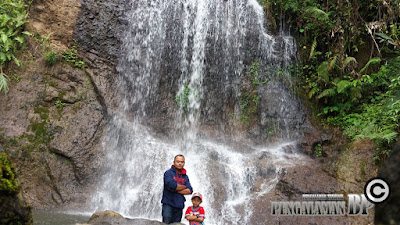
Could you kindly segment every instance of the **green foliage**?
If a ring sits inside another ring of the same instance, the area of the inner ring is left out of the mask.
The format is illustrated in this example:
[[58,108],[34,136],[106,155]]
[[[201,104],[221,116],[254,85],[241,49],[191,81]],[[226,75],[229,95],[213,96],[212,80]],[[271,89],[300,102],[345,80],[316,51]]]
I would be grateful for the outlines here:
[[[354,139],[367,138],[374,140],[378,149],[377,153],[379,159],[388,154],[391,146],[398,136],[400,122],[399,118],[400,92],[399,78],[400,70],[400,16],[400,8],[399,1],[335,1],[307,0],[268,0],[268,8],[275,13],[275,21],[286,21],[291,27],[294,34],[299,40],[301,64],[297,71],[298,85],[319,109],[319,115],[329,123],[340,127],[346,135]],[[365,56],[370,56],[366,61]],[[373,45],[372,49],[368,46]]]
[[63,59],[72,65],[78,68],[85,69],[86,65],[84,61],[79,59],[77,50],[77,46],[73,46],[71,50],[69,51],[64,51],[62,55]]
[[259,99],[255,93],[249,94],[251,93],[245,93],[241,98],[239,103],[240,105],[241,113],[240,120],[243,122],[247,122],[250,116],[254,115],[256,111],[259,100]]
[[317,158],[322,156],[322,151],[323,149],[321,143],[318,143],[314,148],[314,153],[316,158],[317,156]]
[[242,96],[241,96],[239,104],[241,112],[240,119],[243,122],[248,122],[250,118],[254,118],[259,100],[257,89],[260,85],[262,85],[266,84],[268,80],[267,80],[270,74],[268,70],[265,74],[265,76],[260,74],[259,62],[258,61],[254,61],[251,66],[250,71],[250,77],[251,85],[250,90],[245,90],[250,88],[244,88],[241,90]]
[[51,51],[45,52],[45,59],[46,63],[48,66],[52,66],[56,64],[58,60],[57,53],[57,52],[53,50],[49,50]]
[[[28,129],[30,129],[33,133],[33,135],[27,135],[28,141],[29,139],[30,144],[24,151],[26,155],[25,158],[28,158],[30,153],[31,152],[35,149],[36,149],[40,146],[46,146],[54,137],[55,132],[59,129],[59,127],[51,128],[48,123],[46,119],[42,119],[40,120],[31,120]],[[41,114],[41,118],[48,118],[48,114],[46,116]],[[43,112],[43,114],[47,113]]]
[[16,83],[20,83],[19,82],[21,78],[21,76],[14,75],[12,78]]
[[376,33],[377,37],[377,39],[380,39],[380,42],[383,43],[387,43],[394,47],[397,51],[400,51],[400,25],[396,24],[392,24],[391,26],[390,24],[390,29],[384,31],[387,33],[382,33],[378,32]]
[[261,79],[261,77],[259,75],[259,63],[256,61],[254,61],[250,70],[251,75],[251,79],[252,85],[256,88],[260,85],[264,84],[268,81]]
[[[364,103],[357,106],[350,102],[346,103],[349,107],[337,104],[336,115],[331,113],[332,111],[323,112],[328,115],[327,121],[332,124],[337,125],[343,128],[345,134],[354,139],[367,138],[374,140],[378,148],[378,153],[387,156],[390,151],[390,146],[396,139],[398,135],[398,130],[400,122],[400,78],[398,75],[400,72],[400,56],[388,61],[386,65],[382,65],[379,71],[368,76],[368,79],[364,79],[363,85],[364,99]],[[344,86],[349,85],[344,83]]]
[[50,40],[49,42],[51,34],[46,35],[42,35],[38,32],[33,35],[33,39],[36,41],[38,41],[43,48],[49,48],[50,46]]
[[7,77],[4,73],[0,73],[0,91],[3,90],[5,94],[7,94],[8,88],[7,81]]
[[49,112],[49,108],[45,107],[38,107],[34,109],[34,112],[40,116],[40,119],[34,119],[30,120],[30,124],[28,127],[29,133],[25,133],[18,137],[11,138],[7,138],[3,135],[0,134],[0,144],[1,142],[5,152],[10,156],[19,160],[25,160],[30,162],[31,158],[31,153],[36,150],[42,151],[47,149],[47,146],[54,137],[54,134],[59,131],[61,127],[48,124]]
[[262,6],[266,6],[267,4],[267,0],[258,0],[259,2]]
[[0,193],[8,195],[16,195],[19,191],[19,186],[16,180],[14,167],[11,161],[10,161],[5,153],[0,153]]
[[190,86],[186,84],[182,93],[181,94],[177,94],[175,98],[175,101],[178,106],[183,112],[187,113],[188,111],[188,106],[190,102],[189,100],[189,96],[191,91],[189,87]]
[[370,59],[366,64],[360,71],[359,73],[361,74],[362,73],[367,69],[370,64],[379,64],[381,61],[381,59],[377,57],[376,58]]
[[66,104],[67,103],[63,103],[61,100],[57,100],[55,103],[55,104],[57,108],[61,108],[62,109]]
[[309,6],[311,7],[306,7],[304,10],[304,15],[308,16],[309,17],[313,17],[315,20],[320,19],[325,20],[329,20],[329,15],[327,13],[315,6]]
[[7,84],[6,76],[3,70],[10,61],[13,61],[17,66],[21,66],[21,62],[17,59],[16,54],[20,48],[24,47],[25,41],[25,35],[30,35],[30,33],[24,31],[24,26],[27,17],[26,6],[23,0],[3,0],[0,4],[0,91],[3,90],[6,94],[8,89]]
[[34,109],[34,113],[39,114],[40,118],[43,120],[47,120],[49,116],[49,109],[45,107],[38,107]]

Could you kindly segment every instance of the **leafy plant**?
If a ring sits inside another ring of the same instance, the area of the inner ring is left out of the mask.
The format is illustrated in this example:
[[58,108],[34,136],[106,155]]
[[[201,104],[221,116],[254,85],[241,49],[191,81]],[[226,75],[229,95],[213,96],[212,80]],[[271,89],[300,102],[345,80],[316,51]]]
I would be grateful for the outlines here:
[[64,60],[78,68],[84,69],[86,65],[85,62],[79,59],[77,49],[76,49],[77,47],[75,46],[74,45],[70,51],[64,51],[62,55],[62,56]]
[[247,122],[249,117],[256,112],[256,110],[258,103],[259,99],[255,93],[249,94],[251,93],[245,93],[241,98],[239,103],[241,111],[240,121]]
[[[377,151],[378,155],[387,156],[390,152],[390,145],[397,139],[400,120],[399,114],[400,112],[400,78],[398,75],[400,71],[400,56],[386,62],[388,65],[382,65],[379,71],[370,75],[364,75],[363,88],[364,96],[368,96],[369,101],[355,107],[352,103],[348,102],[346,107],[338,104],[336,110],[337,115],[333,116],[329,111],[324,113],[331,115],[326,119],[330,123],[342,127],[346,135],[354,139],[368,138],[374,141],[377,146]],[[377,88],[384,91],[376,91]],[[375,90],[371,94],[371,90]]]
[[24,30],[24,26],[27,17],[26,6],[23,0],[3,0],[0,4],[0,90],[4,90],[7,94],[7,83],[6,76],[4,72],[5,66],[12,60],[17,66],[21,66],[21,62],[17,59],[16,54],[18,50],[24,46],[25,42],[25,35],[32,35]]
[[45,53],[45,60],[47,65],[52,66],[56,64],[58,60],[57,53],[56,51],[52,50],[51,50]]
[[60,109],[62,109],[66,104],[65,102],[64,104],[61,100],[57,100],[55,103],[56,107]]
[[42,35],[38,32],[36,32],[33,36],[33,40],[34,40],[40,43],[40,46],[44,48],[49,48],[50,46],[50,40],[49,42],[51,34],[46,35]]
[[260,85],[264,84],[268,81],[262,79],[259,75],[259,65],[258,61],[254,61],[250,70],[251,76],[251,81],[254,87],[256,88]]
[[190,102],[189,100],[189,96],[191,91],[189,87],[190,86],[186,84],[184,87],[183,92],[179,94],[176,95],[175,100],[175,101],[179,108],[185,112],[186,114],[188,111],[188,106]]
[[5,94],[7,94],[8,89],[7,82],[7,77],[4,73],[0,73],[0,91],[3,90],[4,90]]
[[322,151],[323,149],[321,143],[318,143],[314,148],[314,153],[316,158],[317,156],[317,158],[322,156]]
[[[298,85],[308,96],[313,105],[317,106],[316,113],[329,123],[340,127],[346,135],[353,139],[366,138],[373,139],[377,147],[377,158],[385,157],[389,154],[391,146],[399,135],[400,119],[400,77],[400,25],[400,6],[397,1],[348,1],[292,0],[268,0],[268,6],[275,16],[274,21],[288,23],[275,25],[275,27],[284,27],[288,24],[291,28],[291,33],[298,37],[299,53],[301,64],[296,71]],[[372,44],[372,48],[365,48],[370,43]],[[366,63],[364,56],[370,56]]]
[[391,45],[397,49],[398,50],[400,50],[400,26],[397,25],[397,24],[393,24],[389,27],[392,28],[386,33],[379,33],[381,32],[375,33],[378,37],[379,38],[381,43],[385,43],[385,42]]
[[15,82],[18,83],[20,81],[21,77],[21,76],[14,75],[13,77],[12,77]]

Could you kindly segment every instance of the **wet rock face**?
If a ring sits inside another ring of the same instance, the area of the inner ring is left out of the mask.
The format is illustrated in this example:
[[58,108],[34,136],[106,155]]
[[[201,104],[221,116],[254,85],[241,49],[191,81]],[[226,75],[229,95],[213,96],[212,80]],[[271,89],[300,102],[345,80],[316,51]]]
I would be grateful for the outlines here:
[[[108,114],[108,108],[120,102],[113,101],[114,79],[117,75],[114,61],[119,53],[119,40],[122,28],[118,28],[124,22],[120,20],[124,6],[124,1],[105,2],[93,1],[66,0],[56,1],[45,0],[34,2],[30,8],[30,19],[26,29],[40,38],[47,37],[46,48],[36,39],[28,39],[27,52],[31,57],[21,59],[25,67],[11,71],[20,77],[19,82],[9,82],[10,90],[7,96],[0,95],[0,142],[1,150],[7,153],[15,163],[17,169],[21,175],[19,178],[24,198],[35,208],[44,208],[67,204],[72,202],[81,205],[86,203],[87,191],[93,184],[99,172],[103,152],[100,143],[106,118]],[[63,51],[69,51],[74,44],[78,44],[79,59],[86,62],[86,72],[63,61],[61,55]],[[50,50],[57,50],[58,63],[51,67],[46,65],[43,53]]]
[[[189,6],[179,1],[173,4],[163,3],[137,9],[142,1],[125,4],[126,11],[122,14],[120,8],[113,9],[119,13],[112,13],[117,31],[122,27],[124,31],[115,40],[122,41],[119,67],[123,82],[120,88],[126,88],[125,93],[135,93],[132,89],[144,88],[140,94],[147,95],[139,102],[132,102],[131,111],[141,108],[146,116],[143,120],[151,125],[160,133],[166,134],[175,127],[174,120],[180,107],[174,101],[180,88],[191,81],[190,76],[198,71],[202,77],[201,88],[194,87],[191,93],[202,90],[198,98],[202,100],[199,113],[201,126],[216,130],[222,128],[224,132],[243,127],[250,127],[248,137],[258,142],[272,136],[288,138],[288,129],[297,131],[304,122],[304,115],[301,111],[301,105],[290,92],[288,83],[278,81],[264,84],[259,88],[253,88],[251,70],[252,64],[257,61],[260,65],[259,74],[264,82],[267,71],[273,75],[276,68],[284,67],[294,58],[293,49],[292,39],[265,35],[252,6],[239,6],[238,2],[218,1],[214,3],[207,3],[207,24],[196,25],[195,10],[187,12]],[[79,33],[85,34],[84,26],[97,26],[98,22],[81,22]],[[248,117],[249,124],[240,122],[240,117],[245,111],[254,111]],[[252,109],[241,109],[242,101],[248,101],[248,105],[255,104]],[[92,6],[83,10],[92,12],[100,3],[93,2]],[[160,15],[155,13],[154,17],[157,23],[148,18],[152,12],[160,10]],[[135,99],[139,94],[127,94],[129,99]],[[142,75],[148,73],[152,80],[146,80]],[[253,92],[252,98],[244,99],[249,92]],[[100,52],[108,51],[110,45],[103,50],[96,50]],[[284,126],[285,132],[273,132],[280,130]],[[262,100],[258,106],[253,101]],[[128,24],[117,22],[127,20]],[[108,13],[111,9],[102,9]],[[105,37],[105,44],[110,42]],[[87,33],[93,35],[97,31]],[[94,21],[101,17],[94,17]],[[152,86],[146,89],[146,85]],[[240,124],[234,128],[235,124]]]
[[127,24],[123,17],[123,15],[125,8],[125,0],[100,1],[94,0],[83,0],[75,30],[75,36],[78,43],[82,48],[88,51],[92,49],[98,52],[102,57],[110,60],[114,60],[120,56],[121,35],[124,33],[125,27]]
[[[0,95],[0,142],[1,150],[7,153],[15,163],[17,170],[21,175],[19,179],[22,189],[22,194],[28,203],[37,208],[45,208],[75,203],[81,206],[85,203],[88,193],[98,175],[103,152],[100,143],[108,113],[108,107],[113,107],[112,92],[116,75],[115,63],[106,58],[115,59],[119,48],[118,36],[121,32],[117,27],[124,3],[116,1],[110,2],[67,0],[56,1],[44,0],[34,2],[30,8],[30,20],[27,26],[27,30],[42,37],[48,37],[49,47],[45,49],[39,41],[28,39],[27,55],[33,56],[22,60],[25,67],[11,71],[20,77],[20,82],[10,82],[10,90],[7,96]],[[78,44],[79,59],[86,62],[86,72],[63,61],[61,55],[64,50],[69,51],[73,44]],[[42,53],[51,50],[57,50],[59,62],[50,68],[46,64]]]
[[[16,69],[12,72],[21,77],[19,81],[10,83],[10,90],[7,96],[0,95],[0,142],[4,150],[15,163],[17,169],[21,175],[19,178],[24,198],[35,208],[45,208],[73,202],[79,204],[85,203],[87,195],[86,191],[93,183],[97,176],[102,154],[100,143],[107,111],[106,105],[110,105],[111,96],[107,90],[112,89],[113,77],[116,76],[114,63],[105,58],[106,54],[90,49],[91,53],[83,51],[86,46],[79,46],[79,60],[86,61],[87,72],[62,60],[61,53],[65,50],[69,51],[74,41],[74,29],[78,20],[78,14],[86,9],[79,1],[71,0],[63,0],[56,3],[46,0],[34,2],[30,9],[31,17],[27,27],[28,31],[48,38],[49,47],[45,49],[42,44],[34,39],[28,39],[27,55],[31,55],[32,59],[22,58],[24,68]],[[42,53],[51,50],[58,51],[58,63],[50,68],[46,64]]]
[[271,81],[265,86],[260,88],[259,92],[261,92],[259,102],[260,111],[259,120],[260,120],[259,129],[262,131],[258,138],[265,139],[274,136],[283,137],[289,139],[295,139],[302,135],[299,134],[306,122],[306,116],[304,112],[305,111],[304,107],[294,94],[292,94],[287,84],[277,81]]
[[384,202],[375,206],[375,224],[398,224],[400,221],[400,168],[399,164],[400,160],[400,141],[394,146],[393,151],[388,159],[384,162],[383,166],[379,169],[378,176],[384,179],[390,184],[391,194],[388,199]]
[[7,96],[0,96],[1,105],[0,112],[2,116],[0,120],[1,128],[1,140],[4,150],[12,159],[21,175],[19,179],[22,187],[22,193],[26,200],[34,207],[46,207],[56,204],[63,204],[72,201],[82,202],[84,198],[83,191],[92,183],[96,172],[95,168],[99,167],[99,156],[101,148],[99,141],[102,134],[104,115],[105,110],[97,100],[97,95],[85,73],[80,69],[72,67],[68,64],[60,62],[49,70],[46,66],[41,66],[41,61],[37,60],[34,65],[26,71],[15,71],[22,76],[20,81],[12,86]]

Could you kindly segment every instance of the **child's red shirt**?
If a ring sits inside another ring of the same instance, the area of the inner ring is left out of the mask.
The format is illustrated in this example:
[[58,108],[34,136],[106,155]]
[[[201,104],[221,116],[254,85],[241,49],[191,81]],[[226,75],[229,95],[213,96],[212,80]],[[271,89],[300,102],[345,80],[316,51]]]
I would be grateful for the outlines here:
[[[193,207],[194,206],[189,206],[191,207],[188,207],[185,214],[185,219],[188,216],[192,215],[196,215],[196,216],[205,218],[205,213],[203,207],[199,206],[198,208],[194,210]],[[189,225],[201,225],[205,223],[200,222],[190,221]]]

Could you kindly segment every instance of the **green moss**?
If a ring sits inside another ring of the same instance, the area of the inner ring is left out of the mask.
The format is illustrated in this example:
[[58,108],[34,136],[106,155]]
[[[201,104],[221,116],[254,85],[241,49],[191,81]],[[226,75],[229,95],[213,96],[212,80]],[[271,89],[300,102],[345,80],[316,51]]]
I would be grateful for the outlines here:
[[60,91],[58,95],[58,97],[61,101],[63,98],[66,94],[66,92],[64,91]]
[[13,212],[8,212],[5,214],[5,218],[0,221],[1,224],[8,224],[19,225],[23,225],[23,223],[19,221],[18,222],[19,216],[15,215]]
[[2,214],[0,214],[0,224],[15,225],[32,225],[33,223],[32,210],[31,206],[27,205],[22,199],[20,194],[16,196],[10,196],[6,197],[4,196],[0,197],[0,198],[3,202]]
[[51,141],[54,135],[49,131],[49,128],[46,120],[41,122],[39,122],[36,120],[31,120],[31,123],[29,127],[28,127],[34,134],[35,135],[30,135],[28,136],[28,140],[33,144],[37,145],[43,143],[47,144],[48,143]]
[[62,129],[61,127],[51,127],[48,123],[49,113],[49,109],[45,107],[38,107],[34,109],[34,112],[40,115],[40,119],[30,121],[30,125],[28,127],[28,131],[31,131],[33,133],[25,133],[19,137],[7,138],[4,133],[0,133],[0,142],[2,145],[6,154],[10,157],[14,158],[18,158],[20,160],[31,160],[31,153],[37,149],[41,146],[47,146],[51,141],[54,137],[54,133],[55,133]]
[[43,120],[47,120],[49,116],[49,109],[45,107],[37,107],[39,108],[35,108],[34,111],[35,113],[39,114],[41,119]]
[[252,91],[252,93],[249,93],[244,90],[242,90],[242,93],[246,93],[241,97],[240,102],[240,107],[241,111],[240,120],[245,123],[251,122],[249,120],[253,121],[254,120],[257,118],[257,112],[256,114],[258,102],[259,100],[256,91]]
[[56,83],[55,85],[54,81],[50,81],[48,82],[49,86],[54,87],[56,87]]
[[314,146],[314,153],[316,158],[317,156],[317,158],[322,156],[323,151],[323,147],[322,147],[321,143],[318,143],[318,144]]
[[10,195],[16,195],[19,191],[19,186],[15,178],[15,172],[14,167],[11,161],[10,161],[5,153],[0,153],[0,193],[4,193]]

